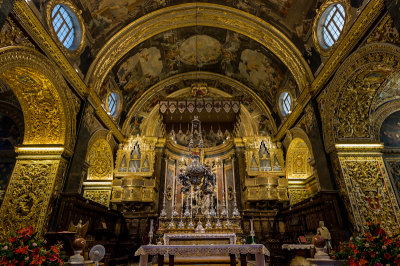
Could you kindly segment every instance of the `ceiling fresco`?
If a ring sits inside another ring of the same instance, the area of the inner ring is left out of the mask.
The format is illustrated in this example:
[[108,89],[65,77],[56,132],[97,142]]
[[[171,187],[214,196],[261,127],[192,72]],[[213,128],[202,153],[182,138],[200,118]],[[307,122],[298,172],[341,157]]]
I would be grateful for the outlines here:
[[[75,1],[83,11],[83,15],[89,31],[94,41],[92,54],[99,50],[104,44],[108,40],[116,33],[131,22],[149,13],[166,7],[184,3],[197,2],[192,0],[122,0],[118,1],[112,0],[79,0]],[[218,0],[200,0],[199,2],[205,2],[223,5],[238,9],[259,17],[267,21],[277,27],[290,38],[299,38],[298,33],[303,30],[303,20],[307,20],[308,14],[314,7],[316,0]],[[43,11],[45,4],[49,0],[33,0],[38,8]]]
[[[207,71],[224,75],[241,82],[253,90],[266,104],[272,112],[278,112],[276,105],[278,91],[282,88],[286,88],[295,95],[299,92],[292,76],[286,67],[270,52],[259,44],[242,35],[222,29],[207,27],[189,27],[169,31],[159,34],[137,46],[116,64],[112,73],[123,94],[124,112],[127,113],[136,100],[140,98],[149,87],[166,78],[177,74],[192,71]],[[99,94],[102,99],[107,93],[106,87]],[[165,94],[161,98],[167,96],[169,89],[165,88]],[[188,87],[192,84],[184,84]],[[247,96],[241,94],[242,98]]]

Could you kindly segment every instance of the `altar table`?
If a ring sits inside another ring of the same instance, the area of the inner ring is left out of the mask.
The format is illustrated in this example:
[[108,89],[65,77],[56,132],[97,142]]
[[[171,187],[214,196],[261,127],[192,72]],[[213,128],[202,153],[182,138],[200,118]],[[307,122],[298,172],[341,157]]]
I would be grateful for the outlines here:
[[265,266],[265,255],[270,256],[269,252],[265,246],[261,244],[249,244],[247,245],[143,245],[135,252],[135,256],[140,256],[139,266],[147,266],[148,255],[159,255],[158,264],[160,266],[164,264],[164,256],[169,254],[169,264],[170,266],[174,265],[174,256],[196,256],[200,257],[213,256],[230,255],[231,266],[236,265],[236,260],[235,255],[240,254],[242,265],[246,265],[246,254],[255,254],[256,260],[256,266]]

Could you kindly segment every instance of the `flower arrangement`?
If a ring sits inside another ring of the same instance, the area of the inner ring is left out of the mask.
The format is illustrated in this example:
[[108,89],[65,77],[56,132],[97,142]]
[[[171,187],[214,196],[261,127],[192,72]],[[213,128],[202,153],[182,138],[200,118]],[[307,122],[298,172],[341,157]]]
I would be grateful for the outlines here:
[[380,226],[380,222],[368,222],[365,232],[364,234],[359,233],[356,237],[352,238],[347,242],[340,243],[338,252],[333,251],[332,254],[333,259],[342,260],[348,260],[350,266],[365,265],[381,266],[388,265],[400,265],[400,239],[399,234],[394,235],[390,232],[385,232]]
[[33,232],[33,228],[31,225],[30,227],[24,228],[20,230],[16,233],[12,233],[9,243],[0,243],[0,265],[14,266],[33,265],[63,265],[63,261],[61,257],[60,252],[62,245],[58,244],[46,248],[46,242],[39,239],[36,232]]

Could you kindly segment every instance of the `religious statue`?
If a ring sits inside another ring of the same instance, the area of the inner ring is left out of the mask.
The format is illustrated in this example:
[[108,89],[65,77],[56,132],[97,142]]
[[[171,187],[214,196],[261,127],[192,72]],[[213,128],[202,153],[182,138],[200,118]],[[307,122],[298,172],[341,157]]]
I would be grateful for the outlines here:
[[85,224],[82,224],[82,220],[80,219],[77,225],[74,225],[72,221],[70,223],[68,230],[72,232],[76,232],[76,238],[84,238],[86,235],[89,224],[88,220]]
[[320,221],[319,223],[319,227],[317,229],[317,234],[322,236],[326,241],[326,247],[329,254],[330,249],[332,248],[331,243],[331,235],[328,229],[325,227],[324,222],[325,221]]

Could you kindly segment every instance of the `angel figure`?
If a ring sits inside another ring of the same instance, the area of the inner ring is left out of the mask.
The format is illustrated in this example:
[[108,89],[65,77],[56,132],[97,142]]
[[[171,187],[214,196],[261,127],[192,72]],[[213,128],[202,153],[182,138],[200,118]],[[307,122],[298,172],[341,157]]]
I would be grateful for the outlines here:
[[88,229],[89,223],[89,221],[88,221],[84,224],[82,224],[82,220],[80,219],[77,225],[74,225],[72,221],[71,221],[69,226],[68,231],[75,232],[76,232],[76,238],[84,238],[86,235]]

